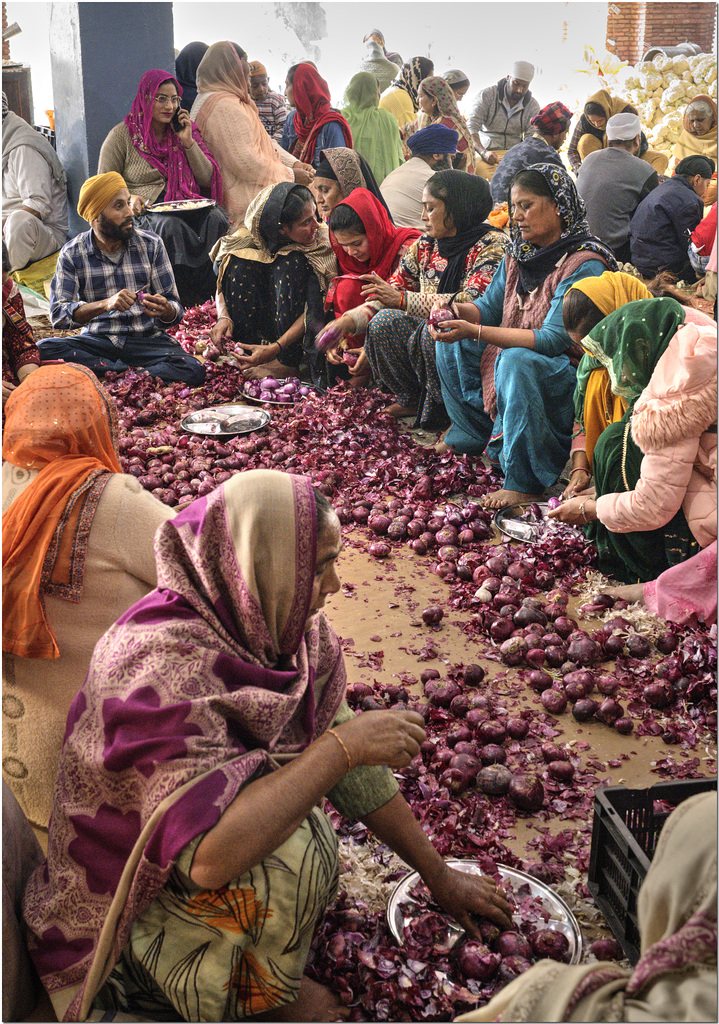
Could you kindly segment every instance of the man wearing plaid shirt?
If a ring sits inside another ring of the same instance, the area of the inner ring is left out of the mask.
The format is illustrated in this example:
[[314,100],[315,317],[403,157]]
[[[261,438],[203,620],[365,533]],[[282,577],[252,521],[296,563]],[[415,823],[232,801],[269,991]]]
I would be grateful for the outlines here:
[[182,381],[196,387],[206,379],[203,365],[183,350],[163,329],[177,323],[183,315],[170,262],[162,240],[154,233],[134,228],[129,190],[120,176],[112,172],[89,179],[82,188],[77,212],[91,223],[91,229],[66,243],[60,253],[50,292],[50,311],[53,327],[67,329],[88,325],[83,332],[69,337],[43,339],[39,344],[42,359],[61,359],[87,366],[100,377],[109,370],[120,372],[132,367],[141,368],[167,382]]

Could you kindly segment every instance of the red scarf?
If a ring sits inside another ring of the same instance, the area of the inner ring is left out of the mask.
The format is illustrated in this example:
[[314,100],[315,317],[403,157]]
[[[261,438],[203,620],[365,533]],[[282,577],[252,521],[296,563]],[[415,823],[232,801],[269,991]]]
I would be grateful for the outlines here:
[[329,86],[312,65],[300,63],[295,72],[292,83],[292,89],[295,106],[295,111],[293,123],[300,146],[299,159],[308,163],[313,162],[317,139],[322,128],[326,123],[336,122],[341,125],[347,148],[353,148],[352,136],[348,122],[338,111],[331,109]]

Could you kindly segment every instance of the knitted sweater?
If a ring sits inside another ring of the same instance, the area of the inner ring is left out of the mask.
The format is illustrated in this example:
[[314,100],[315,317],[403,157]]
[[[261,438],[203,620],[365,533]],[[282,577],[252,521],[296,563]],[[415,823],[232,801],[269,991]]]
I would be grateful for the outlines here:
[[[161,196],[168,183],[157,169],[144,158],[131,142],[129,131],[124,121],[112,128],[101,147],[98,165],[99,175],[114,170],[123,176],[131,195],[139,195],[145,203],[153,203]],[[213,168],[211,163],[196,143],[186,153],[188,162],[199,188],[208,188],[212,178]]]

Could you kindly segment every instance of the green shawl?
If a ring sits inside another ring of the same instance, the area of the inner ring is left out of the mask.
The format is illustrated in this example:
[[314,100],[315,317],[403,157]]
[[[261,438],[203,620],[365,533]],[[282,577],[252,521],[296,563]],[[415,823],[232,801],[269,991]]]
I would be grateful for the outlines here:
[[403,164],[404,159],[397,121],[393,114],[379,107],[379,91],[376,78],[371,73],[361,72],[353,76],[347,87],[344,99],[346,105],[341,112],[351,126],[354,150],[364,157],[372,170],[379,185],[391,171]]
[[574,397],[576,421],[584,423],[584,404],[588,379],[593,370],[605,368],[609,375],[612,393],[627,400],[630,410],[649,382],[657,363],[677,331],[685,322],[685,311],[683,306],[672,298],[651,298],[627,303],[608,315],[580,342],[586,351],[577,368],[577,380]]

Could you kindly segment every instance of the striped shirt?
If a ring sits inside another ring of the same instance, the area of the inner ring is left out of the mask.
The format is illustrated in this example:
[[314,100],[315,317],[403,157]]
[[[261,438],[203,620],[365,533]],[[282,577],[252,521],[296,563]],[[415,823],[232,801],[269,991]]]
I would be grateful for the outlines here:
[[288,113],[288,108],[284,100],[278,93],[268,92],[264,100],[255,101],[260,119],[269,136],[279,143],[281,139],[284,126]]
[[177,312],[173,321],[167,323],[147,314],[138,302],[125,311],[112,310],[96,317],[83,326],[88,333],[107,336],[115,346],[122,347],[128,335],[149,338],[177,322],[183,314],[171,265],[163,242],[156,234],[136,228],[133,234],[125,243],[117,263],[96,246],[92,230],[82,233],[64,245],[60,253],[50,291],[50,315],[54,328],[71,329],[79,326],[73,317],[77,309],[84,304],[101,301],[123,289],[135,292],[143,291],[164,296]]

